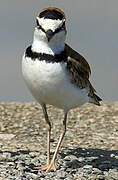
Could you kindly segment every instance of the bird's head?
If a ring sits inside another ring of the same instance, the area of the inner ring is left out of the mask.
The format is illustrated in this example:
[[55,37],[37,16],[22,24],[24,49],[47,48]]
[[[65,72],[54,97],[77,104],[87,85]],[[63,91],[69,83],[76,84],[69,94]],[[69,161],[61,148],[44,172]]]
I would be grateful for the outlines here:
[[34,33],[35,38],[38,40],[43,41],[47,43],[57,43],[61,41],[65,41],[66,33],[65,21],[66,19],[64,14],[60,9],[56,8],[45,8],[37,15],[36,20],[36,25]]

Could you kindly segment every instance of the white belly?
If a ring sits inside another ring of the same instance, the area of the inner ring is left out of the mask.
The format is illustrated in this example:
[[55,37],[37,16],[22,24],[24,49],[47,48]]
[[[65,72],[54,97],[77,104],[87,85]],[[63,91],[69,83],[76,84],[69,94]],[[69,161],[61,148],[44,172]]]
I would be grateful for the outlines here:
[[64,63],[47,63],[44,61],[39,61],[38,59],[34,61],[29,58],[24,58],[23,56],[22,67],[23,76],[24,78],[26,83],[32,94],[36,99],[39,103],[43,103],[53,105],[59,108],[61,108],[65,110],[70,110],[68,109],[74,108],[83,104],[89,101],[89,99],[87,95],[88,94],[88,90],[86,89],[82,89],[82,90],[72,84],[67,71]]

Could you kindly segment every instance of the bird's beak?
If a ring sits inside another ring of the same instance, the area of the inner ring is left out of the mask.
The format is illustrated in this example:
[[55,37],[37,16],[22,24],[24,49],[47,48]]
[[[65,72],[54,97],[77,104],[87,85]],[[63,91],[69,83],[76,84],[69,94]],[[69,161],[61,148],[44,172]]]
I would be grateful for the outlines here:
[[48,30],[46,33],[46,36],[48,40],[48,43],[54,34],[52,30]]

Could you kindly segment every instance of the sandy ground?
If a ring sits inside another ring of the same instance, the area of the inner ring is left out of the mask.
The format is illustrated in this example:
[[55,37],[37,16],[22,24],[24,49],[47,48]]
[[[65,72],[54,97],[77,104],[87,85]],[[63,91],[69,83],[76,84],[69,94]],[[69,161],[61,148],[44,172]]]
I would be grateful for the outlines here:
[[[86,104],[79,108],[70,111],[68,115],[67,130],[60,152],[58,156],[56,164],[57,170],[56,172],[47,173],[38,171],[31,171],[33,165],[41,165],[45,163],[46,157],[46,126],[45,122],[40,105],[36,103],[16,103],[1,103],[0,106],[0,174],[0,178],[11,179],[17,179],[16,177],[23,179],[65,179],[84,180],[89,179],[94,180],[101,179],[111,180],[109,179],[114,179],[118,180],[118,102],[103,102],[100,107],[90,104]],[[62,111],[51,106],[48,106],[48,112],[52,127],[51,144],[51,148],[52,156],[54,151],[57,144],[58,139],[61,132],[61,126],[63,118],[63,113]],[[26,173],[25,169],[29,169],[30,170]],[[11,169],[15,169],[13,174]],[[20,165],[21,169],[18,169]]]

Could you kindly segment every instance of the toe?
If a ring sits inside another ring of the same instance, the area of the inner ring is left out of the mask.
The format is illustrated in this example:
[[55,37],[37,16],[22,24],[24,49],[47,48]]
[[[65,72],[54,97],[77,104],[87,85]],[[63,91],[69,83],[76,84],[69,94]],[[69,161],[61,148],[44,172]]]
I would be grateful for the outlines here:
[[54,162],[51,162],[46,171],[46,172],[50,172],[48,171],[52,170],[56,171],[55,164]]
[[40,170],[48,172],[52,170],[55,171],[56,171],[55,164],[56,163],[52,162],[48,165],[41,166],[33,167],[34,170]]
[[43,171],[47,170],[48,166],[46,165],[42,166],[33,167],[34,170],[45,170]]

